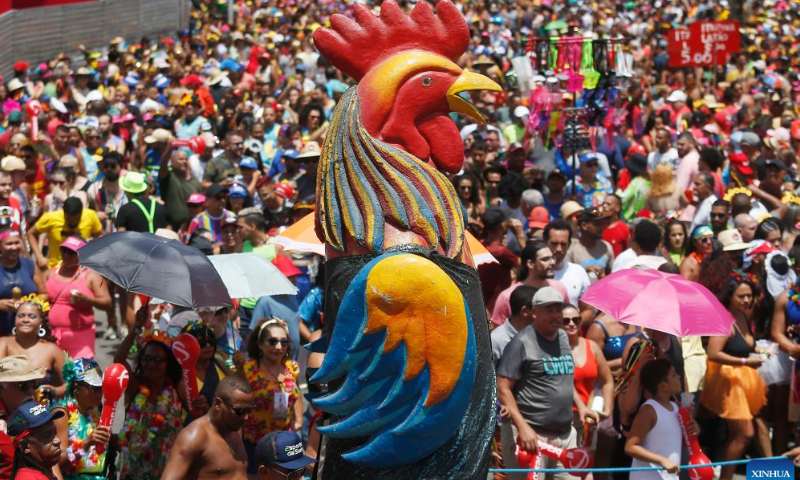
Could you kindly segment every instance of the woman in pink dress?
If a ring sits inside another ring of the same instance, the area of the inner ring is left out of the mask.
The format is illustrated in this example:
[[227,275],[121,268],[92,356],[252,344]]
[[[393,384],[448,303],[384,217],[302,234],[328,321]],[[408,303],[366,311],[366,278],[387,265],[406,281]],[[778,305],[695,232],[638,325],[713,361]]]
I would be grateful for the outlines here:
[[68,237],[60,246],[62,257],[62,263],[47,273],[46,287],[51,306],[49,321],[58,345],[73,358],[95,358],[95,329],[93,308],[105,309],[111,305],[111,300],[103,278],[98,274],[79,265],[77,250],[86,244],[77,237]]

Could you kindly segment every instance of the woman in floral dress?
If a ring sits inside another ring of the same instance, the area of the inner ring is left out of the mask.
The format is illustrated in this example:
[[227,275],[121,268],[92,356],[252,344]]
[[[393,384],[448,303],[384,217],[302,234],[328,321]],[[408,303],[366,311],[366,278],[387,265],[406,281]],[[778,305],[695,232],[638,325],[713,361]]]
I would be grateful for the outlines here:
[[67,384],[66,396],[53,408],[64,408],[66,415],[54,421],[61,444],[61,460],[59,464],[65,480],[105,480],[106,456],[105,447],[109,440],[110,432],[108,427],[98,427],[102,402],[102,373],[96,361],[90,359],[80,358],[73,360],[68,358],[63,368],[63,377]]
[[149,318],[147,307],[142,307],[136,314],[136,328],[132,329],[117,349],[114,361],[126,366],[130,375],[129,384],[125,393],[126,412],[124,425],[120,434],[120,480],[159,480],[166,464],[174,441],[183,426],[183,419],[187,410],[180,386],[182,375],[181,367],[170,351],[171,338],[162,332],[148,332],[141,338],[136,369],[132,369],[127,362],[127,355],[142,327]]
[[237,368],[237,373],[248,381],[255,399],[256,411],[249,415],[243,429],[244,440],[248,455],[249,474],[256,474],[256,464],[254,460],[255,446],[260,438],[267,433],[276,431],[301,430],[303,423],[303,403],[297,380],[299,369],[297,362],[291,360],[290,344],[288,328],[281,319],[262,319],[251,332],[247,341],[247,349],[250,360],[246,362],[243,355],[238,351],[234,356],[234,362]]

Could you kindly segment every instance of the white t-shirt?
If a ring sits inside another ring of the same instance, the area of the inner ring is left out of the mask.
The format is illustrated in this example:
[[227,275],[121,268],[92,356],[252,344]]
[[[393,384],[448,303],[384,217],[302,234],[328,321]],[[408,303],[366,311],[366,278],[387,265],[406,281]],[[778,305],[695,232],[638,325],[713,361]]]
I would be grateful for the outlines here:
[[647,166],[650,171],[654,171],[657,165],[664,163],[670,165],[673,169],[673,171],[677,171],[679,164],[679,156],[677,150],[674,148],[670,148],[667,152],[663,153],[657,150],[650,153],[647,160]]
[[657,268],[667,261],[663,257],[655,255],[637,255],[635,251],[631,248],[628,248],[619,255],[615,260],[612,269],[612,273],[620,270],[636,268],[645,269],[659,269]]
[[586,272],[583,268],[576,264],[565,261],[560,269],[554,269],[554,279],[560,281],[567,289],[570,304],[577,307],[579,299],[583,296],[591,284],[590,280]]
[[698,206],[691,224],[689,232],[691,233],[694,228],[701,225],[710,225],[710,216],[712,205],[718,198],[712,194],[700,203]]

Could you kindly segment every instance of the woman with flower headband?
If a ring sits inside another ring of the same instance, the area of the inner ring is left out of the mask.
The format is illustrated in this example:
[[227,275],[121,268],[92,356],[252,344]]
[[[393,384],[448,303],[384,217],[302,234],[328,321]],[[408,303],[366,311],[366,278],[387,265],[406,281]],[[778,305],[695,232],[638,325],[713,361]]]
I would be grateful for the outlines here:
[[95,331],[94,308],[105,309],[111,307],[111,298],[104,279],[98,274],[79,265],[77,250],[86,244],[83,240],[73,236],[65,239],[60,246],[62,261],[60,265],[46,273],[46,285],[48,296],[52,304],[51,320],[54,334],[60,347],[74,358],[95,358]]
[[[188,411],[181,386],[182,371],[170,348],[171,338],[163,332],[148,332],[141,336],[145,325],[150,317],[149,308],[143,307],[136,312],[135,325],[118,347],[113,362],[125,365],[130,375],[129,384],[125,394],[126,415],[120,438],[120,480],[158,480],[167,462],[174,441],[183,426],[184,410]],[[138,355],[135,370],[128,364],[128,354],[139,336]]]
[[[709,338],[708,349],[708,368],[705,379],[705,387],[702,393],[701,402],[707,409],[726,420],[728,427],[728,437],[721,460],[726,461],[740,459],[755,434],[754,418],[766,403],[766,387],[757,370],[764,360],[760,355],[755,355],[755,338],[753,333],[753,326],[748,316],[758,292],[755,284],[740,271],[735,271],[720,297],[720,301],[730,312],[735,320],[730,337],[718,336]],[[729,480],[733,477],[735,466],[722,466],[720,480]]]
[[13,355],[27,355],[37,367],[44,367],[47,373],[40,390],[51,398],[64,396],[66,388],[61,374],[65,360],[64,352],[57,346],[52,336],[46,315],[51,308],[45,297],[34,294],[19,299],[16,308],[15,325],[11,336],[0,337],[0,358]]
[[61,459],[59,464],[65,480],[105,480],[106,457],[107,453],[103,447],[98,450],[98,446],[108,444],[110,437],[110,427],[98,426],[102,402],[102,372],[96,361],[84,358],[68,359],[64,365],[63,376],[67,386],[66,396],[55,407],[65,409],[66,415],[54,421],[61,444]]
[[15,306],[21,297],[32,294],[46,292],[44,281],[40,269],[32,259],[22,257],[21,253],[25,247],[21,235],[8,225],[0,227],[0,336],[10,335],[15,323]]
[[301,430],[303,423],[303,403],[298,384],[299,364],[291,359],[290,342],[288,328],[285,322],[276,318],[268,319],[264,318],[254,327],[247,339],[247,350],[250,360],[246,362],[242,352],[237,352],[233,358],[238,374],[249,382],[257,408],[248,418],[243,429],[243,433],[249,461],[248,474],[255,474],[256,461],[254,463],[255,446],[263,435],[276,431]]
[[713,232],[709,226],[705,225],[701,225],[693,229],[691,233],[691,242],[686,252],[686,256],[680,265],[680,271],[682,276],[691,281],[698,282],[701,264],[706,257],[713,252],[714,248],[713,240],[714,236]]

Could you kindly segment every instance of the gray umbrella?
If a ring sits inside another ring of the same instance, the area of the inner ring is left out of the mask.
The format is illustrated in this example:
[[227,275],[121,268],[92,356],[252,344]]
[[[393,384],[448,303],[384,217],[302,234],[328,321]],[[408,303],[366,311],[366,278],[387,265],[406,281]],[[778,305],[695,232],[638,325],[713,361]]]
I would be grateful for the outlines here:
[[80,264],[95,271],[128,291],[160,298],[170,303],[191,308],[210,306],[223,306],[232,304],[229,294],[217,271],[207,257],[197,249],[153,234],[126,231],[113,233],[92,241],[78,250]]

